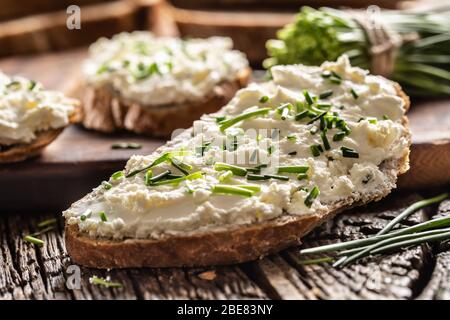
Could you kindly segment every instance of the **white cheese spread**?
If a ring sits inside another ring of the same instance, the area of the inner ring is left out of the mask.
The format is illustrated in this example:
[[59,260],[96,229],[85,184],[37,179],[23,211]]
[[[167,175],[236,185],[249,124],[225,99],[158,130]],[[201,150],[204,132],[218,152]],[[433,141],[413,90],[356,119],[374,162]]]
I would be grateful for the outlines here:
[[75,111],[77,101],[66,97],[61,92],[49,91],[44,90],[41,84],[21,77],[10,77],[0,72],[0,145],[6,146],[24,143],[30,143],[35,139],[38,132],[47,130],[60,128],[69,124],[69,118]]
[[132,33],[122,33],[115,36],[111,39],[102,38],[90,46],[90,55],[84,66],[84,74],[88,83],[95,86],[108,85],[126,99],[138,102],[143,105],[150,106],[201,100],[207,95],[211,93],[214,87],[221,82],[235,80],[239,72],[248,67],[248,62],[243,53],[232,49],[233,44],[231,39],[219,37],[183,40],[178,38],[162,37],[156,37],[149,32],[137,31]]
[[355,201],[387,185],[393,186],[379,166],[385,161],[404,157],[409,151],[409,136],[403,125],[404,102],[397,94],[393,83],[381,77],[369,75],[363,70],[351,67],[347,57],[343,56],[336,62],[328,62],[319,67],[308,67],[301,65],[279,66],[272,68],[273,81],[261,84],[253,84],[239,91],[231,101],[217,113],[203,116],[194,126],[148,156],[132,156],[123,172],[118,172],[91,193],[71,206],[64,214],[68,224],[77,224],[81,231],[91,236],[117,239],[130,238],[157,238],[164,235],[199,231],[230,226],[237,226],[265,221],[285,215],[305,215],[327,211],[327,206],[350,197]]

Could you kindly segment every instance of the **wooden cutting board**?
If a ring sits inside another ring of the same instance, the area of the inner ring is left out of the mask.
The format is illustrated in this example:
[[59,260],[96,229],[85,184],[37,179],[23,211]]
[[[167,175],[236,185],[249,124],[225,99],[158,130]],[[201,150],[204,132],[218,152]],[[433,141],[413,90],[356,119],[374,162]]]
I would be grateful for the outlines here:
[[[132,154],[149,154],[165,141],[128,134],[114,135],[106,135],[88,131],[76,126],[72,126],[64,131],[62,135],[44,151],[41,157],[22,163],[6,165],[0,165],[0,193],[1,205],[0,210],[55,209],[66,208],[70,203],[86,193],[115,171],[122,169],[125,163]],[[450,183],[450,99],[414,100],[409,115],[413,137],[413,144],[411,154],[411,170],[400,178],[399,185],[404,188],[426,188]],[[19,74],[40,81],[48,88],[65,91],[71,88],[80,71],[80,64],[86,53],[85,49],[72,51],[0,60],[0,70],[10,74]],[[127,142],[137,142],[143,145],[141,150],[111,150],[111,144],[122,141]]]

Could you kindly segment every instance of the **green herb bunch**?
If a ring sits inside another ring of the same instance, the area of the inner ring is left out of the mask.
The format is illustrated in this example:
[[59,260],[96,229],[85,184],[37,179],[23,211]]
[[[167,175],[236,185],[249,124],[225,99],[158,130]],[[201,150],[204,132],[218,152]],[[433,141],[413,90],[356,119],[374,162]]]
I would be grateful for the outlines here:
[[[325,61],[333,61],[343,54],[347,54],[353,65],[369,69],[371,60],[369,51],[370,45],[364,30],[352,17],[348,12],[329,8],[313,9],[309,7],[302,7],[294,22],[287,25],[277,33],[277,39],[269,40],[266,45],[270,57],[264,61],[264,67],[269,68],[275,65],[301,63],[307,65],[319,65]],[[389,29],[402,35],[414,33],[418,35],[418,39],[403,44],[398,50],[393,72],[389,78],[400,83],[409,94],[422,95],[450,95],[450,8],[440,8],[438,12],[429,11],[425,12],[409,11],[380,11],[380,19]]]

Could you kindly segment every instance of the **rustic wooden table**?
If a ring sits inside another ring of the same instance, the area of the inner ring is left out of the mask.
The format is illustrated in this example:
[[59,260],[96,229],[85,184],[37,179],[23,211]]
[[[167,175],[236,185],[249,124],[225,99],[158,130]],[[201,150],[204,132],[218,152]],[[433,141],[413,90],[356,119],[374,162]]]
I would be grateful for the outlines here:
[[[298,262],[303,259],[298,252],[298,248],[293,248],[260,260],[239,265],[212,268],[140,269],[129,269],[105,271],[85,268],[81,268],[81,289],[73,290],[67,289],[68,268],[72,263],[65,249],[63,237],[63,223],[58,212],[37,214],[33,212],[18,214],[12,212],[1,216],[0,224],[0,299],[7,299],[291,299],[450,299],[450,244],[416,246],[400,253],[368,259],[339,271],[325,264],[317,265],[302,265]],[[376,233],[404,207],[421,198],[421,193],[394,193],[381,202],[347,212],[324,225],[304,239],[304,247],[357,238]],[[48,218],[58,218],[57,228],[41,236],[46,244],[40,248],[23,241],[23,236],[35,232],[37,223]],[[440,206],[417,212],[405,225],[424,220],[434,215],[450,214],[450,200],[445,200]],[[108,277],[123,284],[123,288],[108,289],[90,284],[88,279],[92,276]]]
[[[181,299],[237,299],[241,298],[276,299],[450,299],[450,244],[417,246],[400,253],[366,260],[342,270],[336,270],[325,264],[317,265],[304,265],[296,247],[260,260],[239,265],[202,269],[133,269],[105,271],[81,268],[81,289],[70,290],[65,283],[70,277],[69,267],[72,263],[65,249],[63,237],[63,223],[60,209],[50,208],[52,204],[65,205],[79,196],[68,191],[75,177],[92,176],[96,178],[86,184],[76,186],[80,192],[85,193],[106,173],[121,168],[132,151],[111,151],[109,147],[112,140],[131,139],[127,135],[108,138],[76,128],[71,128],[52,145],[41,158],[16,166],[4,166],[0,168],[0,274],[0,299]],[[381,202],[347,212],[326,224],[304,239],[304,246],[308,246],[357,238],[376,233],[404,207],[421,198],[450,190],[450,185],[423,192],[403,190],[395,192]],[[0,61],[0,69],[9,73],[19,73],[39,80],[51,88],[66,90],[78,73],[80,59],[84,54],[83,50],[66,53],[30,59],[9,59]],[[412,116],[413,132],[423,132],[412,137],[416,146],[429,146],[431,138],[438,137],[447,144],[450,139],[446,113],[450,113],[448,105],[440,103],[432,109],[433,103]],[[22,240],[25,235],[35,232],[38,223],[49,218],[58,218],[57,227],[41,237],[45,242],[44,247],[37,247]],[[406,224],[426,220],[437,214],[450,214],[450,200],[446,200],[438,207],[430,207],[415,214]],[[421,127],[414,119],[420,119],[436,108],[442,108],[443,112],[434,121],[440,122],[438,131],[434,133]],[[123,288],[108,289],[90,284],[88,279],[94,275],[108,277],[123,284]],[[67,175],[65,183],[58,188],[55,184],[51,195],[43,191],[45,187],[52,184],[52,179],[42,180],[33,186],[36,176],[43,179],[51,173],[56,177],[62,172]],[[13,195],[5,180],[20,176],[24,179],[22,183],[23,189],[30,192],[15,193],[15,202],[8,201]],[[130,137],[143,143],[142,153],[150,152],[163,141]],[[86,141],[91,141],[90,148],[85,146]],[[428,159],[421,161],[426,168]],[[443,169],[441,176],[449,175]],[[447,153],[450,149],[438,149]]]

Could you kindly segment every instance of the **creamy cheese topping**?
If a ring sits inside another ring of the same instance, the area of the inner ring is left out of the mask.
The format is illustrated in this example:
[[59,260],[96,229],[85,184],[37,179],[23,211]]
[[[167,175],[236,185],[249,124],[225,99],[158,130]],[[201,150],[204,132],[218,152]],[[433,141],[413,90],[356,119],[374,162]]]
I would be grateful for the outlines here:
[[89,47],[90,56],[84,66],[84,74],[88,82],[93,85],[109,85],[124,98],[151,106],[189,101],[201,100],[212,91],[214,87],[222,81],[235,80],[239,72],[248,67],[248,63],[243,53],[232,49],[232,40],[228,38],[214,37],[207,39],[194,39],[184,40],[177,38],[162,37],[158,38],[147,32],[137,31],[132,33],[122,33],[115,36],[111,39],[101,38]]
[[402,124],[404,101],[398,97],[393,83],[381,77],[369,75],[363,70],[351,67],[347,57],[343,56],[336,62],[328,62],[319,67],[308,67],[300,65],[278,66],[272,69],[273,81],[261,84],[253,84],[239,91],[231,102],[217,113],[204,116],[194,124],[193,129],[183,133],[149,156],[132,156],[123,172],[116,173],[90,194],[72,205],[64,214],[69,224],[77,224],[82,231],[94,237],[105,237],[119,239],[128,237],[157,238],[163,235],[198,231],[260,222],[287,215],[293,216],[324,212],[328,206],[342,200],[358,201],[365,195],[377,193],[380,188],[394,187],[380,167],[384,161],[402,158],[408,153],[409,136]]
[[69,116],[75,112],[76,100],[65,97],[61,92],[49,91],[43,90],[42,84],[19,77],[10,77],[0,72],[0,145],[7,146],[22,143],[30,143],[35,139],[38,132],[63,127],[69,124]]

